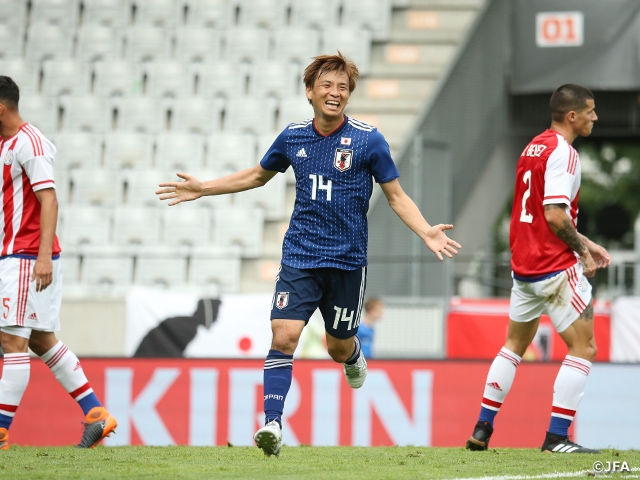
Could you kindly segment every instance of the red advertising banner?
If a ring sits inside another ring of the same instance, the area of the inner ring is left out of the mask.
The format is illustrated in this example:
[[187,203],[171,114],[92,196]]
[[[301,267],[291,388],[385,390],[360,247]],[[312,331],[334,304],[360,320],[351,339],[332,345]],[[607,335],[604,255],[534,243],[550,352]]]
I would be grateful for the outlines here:
[[[446,355],[448,359],[493,359],[504,343],[509,321],[509,299],[480,299],[476,300],[458,299],[451,302],[446,324]],[[530,348],[524,356],[525,360],[553,360],[562,361],[568,352],[563,341],[554,329],[548,316],[542,315],[538,332]],[[596,302],[594,306],[594,333],[598,351],[596,361],[607,363],[610,359],[610,347],[611,341],[609,305]]]
[[[341,366],[330,361],[295,360],[294,379],[287,399],[283,423],[285,444],[382,446],[393,445],[462,446],[470,434],[479,412],[480,402],[489,362],[449,361],[370,361],[367,381],[361,389],[351,390],[344,379]],[[105,445],[227,445],[253,445],[252,434],[262,425],[262,360],[158,359],[82,359],[82,365],[97,395],[119,422],[117,432],[105,441]],[[33,359],[30,385],[17,412],[11,431],[11,443],[21,445],[68,445],[77,443],[81,437],[83,416],[81,410],[59,385],[47,367],[37,359]],[[553,384],[559,365],[543,363],[521,364],[510,394],[497,420],[491,446],[512,447],[536,447],[541,444],[549,419]]]

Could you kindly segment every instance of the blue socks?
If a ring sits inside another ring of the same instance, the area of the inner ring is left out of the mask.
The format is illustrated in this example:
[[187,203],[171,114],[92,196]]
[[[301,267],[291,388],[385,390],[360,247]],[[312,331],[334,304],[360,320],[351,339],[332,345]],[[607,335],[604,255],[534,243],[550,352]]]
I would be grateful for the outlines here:
[[498,411],[495,410],[491,410],[484,407],[481,407],[481,409],[478,421],[481,422],[487,422],[492,428],[493,426],[494,421],[496,414],[497,416]]
[[94,392],[93,392],[78,401],[79,406],[82,408],[83,412],[86,416],[92,408],[103,406],[100,402]]
[[264,368],[264,399],[265,423],[274,420],[281,424],[281,418],[283,413],[284,403],[292,381],[292,373],[293,355],[288,355],[276,350],[270,350],[265,361]]
[[552,416],[550,422],[548,432],[553,434],[560,435],[563,437],[568,437],[568,432],[569,427],[573,421],[560,417]]

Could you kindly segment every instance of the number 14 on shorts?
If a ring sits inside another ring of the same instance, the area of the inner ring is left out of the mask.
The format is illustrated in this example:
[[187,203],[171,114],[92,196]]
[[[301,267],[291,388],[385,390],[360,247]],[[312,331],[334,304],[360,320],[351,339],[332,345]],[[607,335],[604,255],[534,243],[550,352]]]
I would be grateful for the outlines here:
[[334,318],[333,328],[337,330],[340,321],[348,322],[347,331],[358,326],[358,323],[354,323],[354,310],[351,311],[350,315],[348,315],[348,308],[342,308],[334,305],[334,310],[336,311],[335,320]]

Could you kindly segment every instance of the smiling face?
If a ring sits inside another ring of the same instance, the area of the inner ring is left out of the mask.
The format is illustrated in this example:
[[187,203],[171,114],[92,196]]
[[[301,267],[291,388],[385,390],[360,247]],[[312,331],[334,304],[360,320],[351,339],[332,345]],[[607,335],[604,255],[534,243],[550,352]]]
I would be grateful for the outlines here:
[[329,122],[336,121],[342,122],[344,110],[348,102],[350,96],[349,81],[349,76],[343,71],[335,70],[321,73],[315,81],[313,88],[306,87],[306,95],[313,107],[316,118]]

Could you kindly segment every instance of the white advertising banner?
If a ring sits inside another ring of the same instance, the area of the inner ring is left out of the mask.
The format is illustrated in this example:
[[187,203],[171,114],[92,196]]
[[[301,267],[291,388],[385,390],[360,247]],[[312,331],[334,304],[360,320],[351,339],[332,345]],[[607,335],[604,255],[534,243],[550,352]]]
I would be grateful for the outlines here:
[[610,361],[615,362],[640,362],[640,297],[619,297],[611,304],[611,346]]

